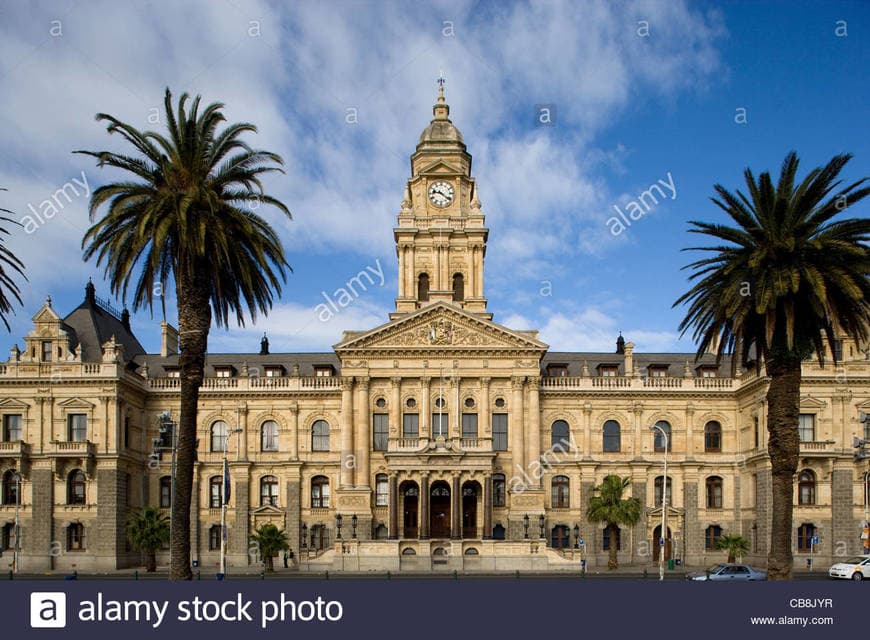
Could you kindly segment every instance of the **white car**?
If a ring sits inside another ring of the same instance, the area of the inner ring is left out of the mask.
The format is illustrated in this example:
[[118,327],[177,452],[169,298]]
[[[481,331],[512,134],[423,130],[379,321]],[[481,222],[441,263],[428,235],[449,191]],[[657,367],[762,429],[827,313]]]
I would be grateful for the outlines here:
[[862,555],[849,558],[830,567],[829,572],[829,577],[833,578],[850,579],[858,581],[865,579],[870,579],[870,555]]

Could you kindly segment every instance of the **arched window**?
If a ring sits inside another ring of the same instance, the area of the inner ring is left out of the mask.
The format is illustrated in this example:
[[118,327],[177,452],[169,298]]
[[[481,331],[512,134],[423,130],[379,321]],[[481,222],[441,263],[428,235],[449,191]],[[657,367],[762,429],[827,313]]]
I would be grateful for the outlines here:
[[705,533],[705,550],[716,550],[719,539],[722,534],[722,528],[717,525],[711,525],[706,528]]
[[329,485],[329,479],[324,476],[315,476],[311,482],[311,508],[329,508],[329,503],[330,492]]
[[656,427],[659,427],[660,429],[654,429],[654,448],[655,452],[665,452],[665,440],[660,430],[664,431],[667,437],[667,451],[670,452],[672,448],[671,426],[667,421],[661,420],[656,423]]
[[14,505],[18,504],[18,496],[19,480],[15,471],[9,470],[3,474],[2,481],[2,501],[0,504],[9,505]]
[[377,474],[375,480],[375,506],[388,506],[389,496],[389,489],[388,478],[386,474]]
[[567,422],[563,420],[557,420],[552,424],[551,431],[551,448],[555,450],[558,446],[563,451],[570,451],[570,443],[569,426]]
[[619,452],[621,449],[621,428],[619,423],[614,420],[607,420],[603,426],[603,452]]
[[797,545],[798,551],[805,552],[812,552],[813,538],[816,534],[815,526],[810,523],[802,523],[797,530]]
[[273,420],[266,420],[261,426],[261,451],[278,451],[278,424]]
[[214,476],[209,479],[209,504],[210,508],[219,508],[222,506],[223,486],[224,479],[220,476]]
[[505,507],[506,489],[505,474],[495,474],[492,476],[493,488],[493,507]]
[[316,420],[312,426],[312,451],[330,451],[330,444],[329,440],[330,436],[329,431],[330,431],[329,424],[324,420]]
[[[654,485],[654,507],[660,507],[662,503],[662,493],[664,481],[663,475],[655,478]],[[671,478],[667,477],[666,498],[665,502],[669,507],[672,503],[672,493],[671,489],[672,487]]]
[[217,524],[213,524],[209,529],[209,550],[214,551],[220,549],[222,536],[221,525]]
[[551,480],[552,496],[552,508],[569,508],[570,504],[570,492],[569,490],[570,486],[569,479],[565,476],[556,476]]
[[798,488],[798,501],[799,505],[812,505],[816,504],[816,477],[814,472],[808,469],[804,469],[799,475]]
[[260,506],[267,506],[265,505],[278,506],[278,501],[279,485],[278,480],[275,476],[269,475],[261,477],[260,481]]
[[160,508],[170,508],[172,496],[171,495],[172,485],[170,476],[162,476],[159,481],[159,504]]
[[706,504],[707,508],[722,508],[723,504],[723,481],[721,477],[715,476],[711,476],[706,479]]
[[81,551],[85,550],[84,539],[84,526],[80,523],[72,523],[66,528],[67,540],[67,551]]
[[[611,542],[610,537],[610,531],[609,527],[605,527],[603,531],[602,542],[602,551],[609,551]],[[615,536],[616,540],[617,550],[620,551],[621,549],[621,529],[617,527]]]
[[722,433],[721,424],[717,421],[709,421],[705,426],[704,432],[705,436],[705,452],[721,452],[721,439]]
[[213,452],[222,452],[226,451],[228,435],[228,430],[227,423],[222,420],[217,420],[211,425],[210,436],[210,450]]
[[429,277],[427,273],[422,273],[418,275],[417,291],[417,295],[418,301],[423,302],[429,300]]
[[67,504],[73,505],[82,504],[86,504],[86,481],[85,474],[80,470],[76,469],[71,471],[68,477],[67,490]]
[[464,301],[464,276],[460,273],[456,273],[453,277],[453,301]]

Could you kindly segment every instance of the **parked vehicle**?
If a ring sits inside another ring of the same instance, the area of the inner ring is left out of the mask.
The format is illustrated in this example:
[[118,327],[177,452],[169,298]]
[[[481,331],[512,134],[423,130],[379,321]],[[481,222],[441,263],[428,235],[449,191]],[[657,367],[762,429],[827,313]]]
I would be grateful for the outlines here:
[[767,580],[767,572],[756,569],[748,565],[732,563],[722,563],[711,566],[704,572],[696,572],[687,574],[685,579],[695,581],[760,581]]
[[846,559],[831,566],[829,570],[829,577],[841,579],[850,579],[858,581],[865,579],[870,579],[870,555],[861,555]]

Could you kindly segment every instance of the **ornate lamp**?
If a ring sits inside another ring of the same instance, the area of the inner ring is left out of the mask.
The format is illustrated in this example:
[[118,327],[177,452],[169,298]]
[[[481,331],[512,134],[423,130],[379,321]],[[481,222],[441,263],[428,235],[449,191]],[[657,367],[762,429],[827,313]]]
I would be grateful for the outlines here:
[[352,517],[351,521],[352,527],[352,539],[356,539],[357,538],[356,529],[357,531],[358,517],[355,513]]
[[544,534],[545,518],[543,514],[542,513],[539,517],[540,538],[544,538]]
[[342,516],[343,515],[339,514],[336,515],[336,519],[337,539],[340,540],[342,539],[341,531],[342,525]]
[[301,535],[302,548],[305,549],[307,548],[307,533],[308,529],[307,524],[303,523],[302,526],[302,537]]
[[523,519],[524,527],[524,538],[527,539],[529,538],[528,534],[529,524],[529,515],[527,514],[526,513]]
[[579,548],[579,542],[580,532],[579,527],[576,523],[573,529],[573,531],[575,540],[575,544],[574,546],[575,548]]

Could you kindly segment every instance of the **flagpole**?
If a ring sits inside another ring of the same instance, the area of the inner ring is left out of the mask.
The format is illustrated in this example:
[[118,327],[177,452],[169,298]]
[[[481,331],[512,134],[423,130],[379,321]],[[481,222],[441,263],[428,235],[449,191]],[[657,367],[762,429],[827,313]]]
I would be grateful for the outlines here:
[[225,441],[223,455],[223,487],[221,499],[221,534],[220,557],[220,572],[224,577],[226,574],[226,544],[227,540],[226,523],[227,499],[227,477],[228,473],[227,458],[227,444],[229,439],[229,433]]

